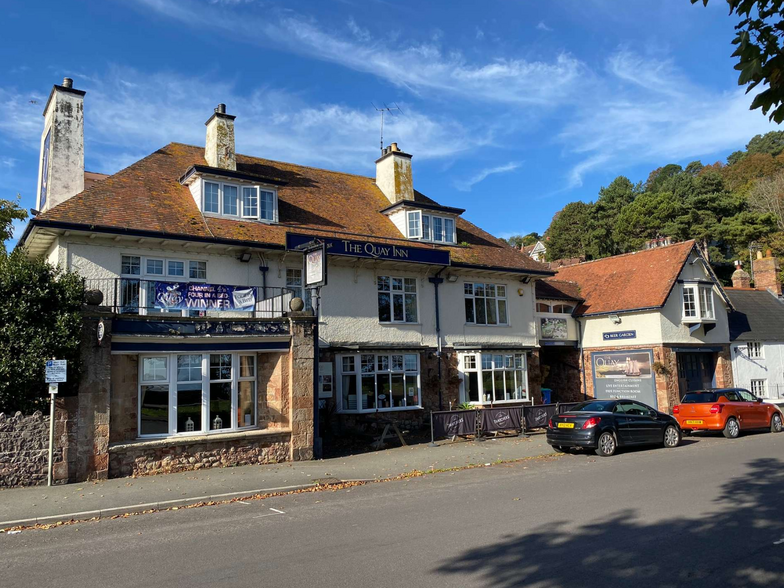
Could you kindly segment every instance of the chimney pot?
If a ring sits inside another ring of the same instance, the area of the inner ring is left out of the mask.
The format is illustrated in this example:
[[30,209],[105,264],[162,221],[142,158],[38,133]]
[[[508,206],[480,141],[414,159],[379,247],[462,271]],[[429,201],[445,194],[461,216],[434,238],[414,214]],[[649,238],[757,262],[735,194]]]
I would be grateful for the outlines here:
[[224,114],[226,113],[226,106],[224,103],[220,103],[215,109],[216,114],[217,113]]
[[66,76],[63,80],[62,86],[66,88],[72,88],[73,86],[73,79]]
[[398,145],[396,142],[392,142],[390,146],[390,151],[396,152],[399,151]]

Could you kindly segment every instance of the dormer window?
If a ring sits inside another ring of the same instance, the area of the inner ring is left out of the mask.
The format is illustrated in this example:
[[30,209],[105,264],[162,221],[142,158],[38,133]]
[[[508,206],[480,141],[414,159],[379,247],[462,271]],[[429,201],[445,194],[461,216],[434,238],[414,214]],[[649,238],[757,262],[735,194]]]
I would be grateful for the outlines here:
[[683,285],[682,296],[682,318],[684,323],[698,323],[704,321],[710,322],[715,320],[715,316],[713,296],[713,286],[696,283],[687,283]]
[[203,180],[202,212],[228,217],[258,220],[269,222],[277,222],[277,195],[275,191],[257,186],[242,185]]
[[455,243],[455,223],[454,218],[429,214],[426,214],[419,210],[407,211],[407,237],[411,239],[418,239],[440,243],[446,243],[451,244]]

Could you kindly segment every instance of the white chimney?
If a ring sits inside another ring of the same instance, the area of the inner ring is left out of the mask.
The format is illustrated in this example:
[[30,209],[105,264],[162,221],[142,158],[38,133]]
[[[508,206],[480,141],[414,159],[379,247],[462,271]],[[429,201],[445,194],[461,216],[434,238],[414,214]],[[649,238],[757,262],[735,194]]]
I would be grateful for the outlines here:
[[414,195],[411,164],[412,156],[399,150],[397,143],[393,143],[388,147],[384,148],[382,155],[376,162],[376,184],[392,204],[405,200],[414,200]]
[[205,158],[208,166],[236,171],[236,160],[234,130],[234,122],[235,116],[226,114],[226,104],[219,104],[210,118],[205,124],[207,126],[206,137]]
[[73,79],[65,78],[62,85],[54,85],[43,113],[45,120],[41,141],[38,182],[37,210],[43,212],[58,205],[84,190],[84,117],[83,106],[85,91],[73,89]]

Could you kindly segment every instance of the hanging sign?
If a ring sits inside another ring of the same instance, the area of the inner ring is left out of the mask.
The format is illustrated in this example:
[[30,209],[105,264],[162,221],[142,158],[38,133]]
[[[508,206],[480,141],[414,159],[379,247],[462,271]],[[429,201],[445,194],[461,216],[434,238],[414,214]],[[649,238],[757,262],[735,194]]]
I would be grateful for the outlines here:
[[67,360],[47,360],[45,366],[45,383],[63,383],[67,381]]
[[327,258],[325,245],[322,243],[305,250],[304,259],[304,264],[305,288],[315,288],[326,285],[327,281]]
[[198,283],[187,283],[159,282],[155,281],[155,302],[153,306],[166,309],[195,310],[240,311],[253,311],[255,307],[256,297],[254,288]]

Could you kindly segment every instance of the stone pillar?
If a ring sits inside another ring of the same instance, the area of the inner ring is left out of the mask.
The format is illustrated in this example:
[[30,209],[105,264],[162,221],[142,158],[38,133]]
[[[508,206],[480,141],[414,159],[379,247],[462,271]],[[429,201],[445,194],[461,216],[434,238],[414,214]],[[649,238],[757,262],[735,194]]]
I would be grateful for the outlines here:
[[733,379],[730,350],[729,346],[725,346],[723,350],[717,354],[716,358],[715,375],[716,387],[721,388],[734,387]]
[[290,395],[291,460],[296,461],[313,459],[314,433],[314,370],[317,369],[313,336],[314,316],[308,312],[290,312],[291,338],[290,363],[289,365],[290,381],[289,391]]
[[[111,380],[111,313],[100,310],[96,307],[88,307],[83,313],[83,323],[80,358],[81,368],[78,396],[76,477],[78,481],[108,479],[109,461],[108,447],[109,443],[110,392]],[[98,325],[102,319],[104,326],[104,336],[100,346],[97,339]]]

